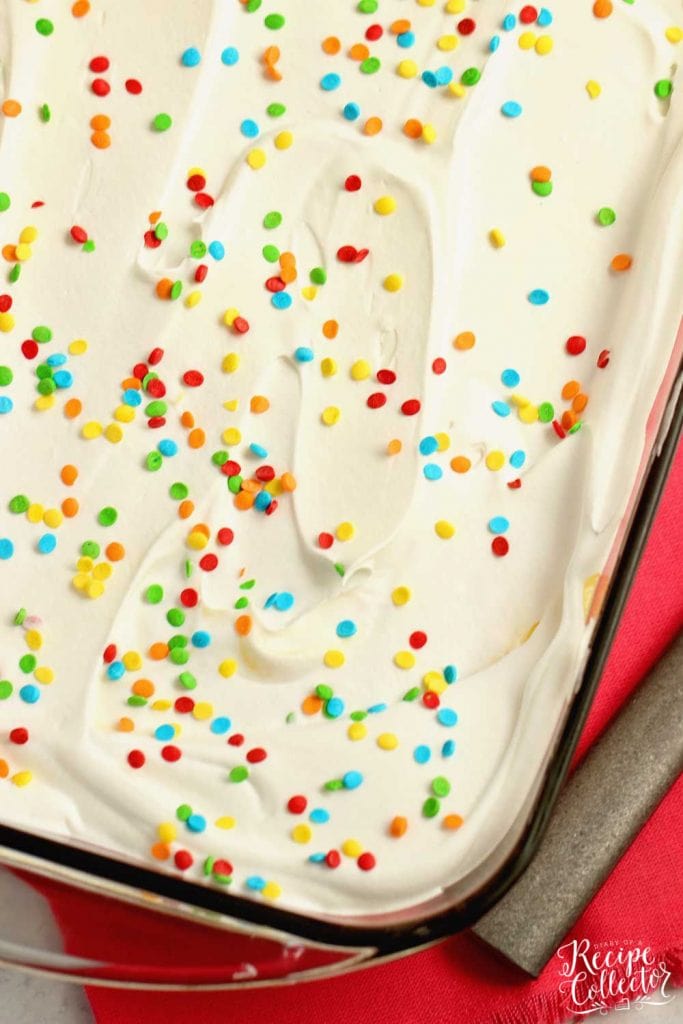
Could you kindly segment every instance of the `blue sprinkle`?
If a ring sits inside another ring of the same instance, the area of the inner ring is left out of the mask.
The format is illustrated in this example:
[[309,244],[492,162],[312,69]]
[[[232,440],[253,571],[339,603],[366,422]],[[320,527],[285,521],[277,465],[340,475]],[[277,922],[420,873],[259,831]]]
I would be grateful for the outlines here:
[[325,703],[325,714],[331,718],[338,718],[343,714],[345,707],[344,701],[338,697],[332,697]]
[[509,528],[509,520],[504,516],[495,516],[490,519],[488,523],[488,528],[490,532],[497,535],[500,534],[504,534]]
[[325,861],[326,855],[324,852],[312,853],[308,858],[309,862],[316,863],[321,863]]
[[429,747],[425,745],[419,745],[414,749],[413,756],[417,764],[425,764],[429,762],[431,758],[431,751]]
[[222,242],[218,240],[212,240],[208,246],[208,251],[214,260],[221,261],[225,255],[225,248]]
[[528,301],[534,305],[546,305],[550,297],[548,292],[543,289],[533,289],[528,295]]
[[509,461],[513,468],[520,468],[524,465],[526,458],[526,453],[522,450],[515,450],[511,455]]
[[454,740],[449,739],[444,742],[442,746],[441,751],[443,757],[447,758],[451,757],[455,753],[456,745]]
[[444,678],[446,682],[450,685],[454,683],[458,678],[458,674],[456,666],[452,665],[447,665],[443,671]]
[[343,109],[343,115],[346,120],[351,121],[355,121],[360,115],[360,106],[354,102],[348,102]]
[[431,71],[424,71],[421,76],[423,82],[430,88],[436,88],[438,83],[436,74]]
[[452,727],[457,723],[458,719],[457,713],[453,710],[449,708],[440,708],[437,713],[437,719],[440,724],[446,727]]
[[342,780],[344,787],[348,789],[354,789],[359,787],[363,781],[363,775],[358,771],[352,770],[347,772],[343,775]]
[[205,831],[207,824],[205,817],[202,814],[192,813],[186,821],[186,825],[189,830],[193,832],[201,832]]
[[497,34],[491,37],[489,44],[489,48],[490,52],[494,53],[498,50],[500,43],[500,38]]
[[330,819],[330,814],[325,808],[315,808],[310,812],[309,819],[312,822],[316,824],[326,824]]
[[209,632],[202,630],[198,630],[193,633],[191,637],[191,641],[194,647],[203,648],[210,646],[211,642],[211,635]]
[[511,409],[509,404],[504,401],[497,400],[491,403],[491,407],[496,414],[501,417],[506,417],[510,415]]
[[229,66],[235,65],[239,59],[239,53],[237,48],[231,46],[224,49],[221,54],[221,60],[224,65]]
[[522,106],[517,101],[506,101],[501,108],[501,112],[505,117],[512,118],[516,118],[522,114]]
[[439,480],[444,475],[441,467],[433,463],[429,463],[424,466],[423,471],[425,478],[431,481]]
[[122,661],[116,660],[108,665],[106,672],[107,677],[111,680],[117,680],[123,677],[125,671],[125,667]]
[[314,353],[311,348],[304,346],[299,346],[294,353],[294,357],[296,361],[304,363],[311,362],[314,358]]
[[175,738],[175,730],[173,726],[169,724],[162,724],[155,729],[154,734],[155,738],[160,741],[167,741]]
[[142,396],[140,392],[134,389],[127,389],[123,392],[122,399],[123,403],[132,407],[138,407],[142,402]]
[[536,24],[540,27],[546,27],[553,23],[553,15],[549,10],[545,8],[541,8],[538,15]]
[[510,31],[514,29],[516,25],[516,16],[513,14],[507,14],[504,18],[502,24],[502,28],[506,31]]
[[415,36],[412,31],[408,31],[398,35],[396,40],[399,47],[404,48],[408,48],[412,47],[415,41]]
[[47,357],[46,361],[48,365],[53,367],[58,366],[64,365],[67,361],[67,356],[62,353],[53,353]]
[[274,605],[277,610],[283,612],[289,610],[294,604],[294,596],[289,592],[281,592],[275,595]]
[[223,735],[228,732],[231,726],[231,720],[227,717],[217,717],[210,723],[210,731],[217,735]]
[[35,703],[39,700],[41,695],[38,687],[33,684],[26,684],[20,688],[19,693],[20,698],[25,702],[29,704]]
[[441,66],[435,73],[436,81],[438,85],[443,86],[447,85],[453,80],[453,72],[451,68],[446,66]]
[[201,59],[200,51],[195,47],[189,47],[182,53],[181,60],[184,67],[195,67],[200,63]]
[[164,457],[171,457],[176,455],[178,451],[178,445],[173,439],[162,439],[157,446],[158,450]]
[[357,631],[357,625],[351,620],[341,620],[336,627],[336,635],[341,638],[348,638],[354,636]]
[[288,309],[292,304],[292,296],[287,292],[285,290],[271,294],[271,304],[277,309]]
[[367,709],[368,713],[373,714],[382,712],[387,709],[387,705],[384,701],[373,705]]
[[260,876],[248,876],[245,882],[248,889],[255,891],[262,891],[267,884],[265,879]]
[[241,133],[247,138],[256,138],[259,134],[260,129],[257,123],[252,119],[246,119],[241,122],[240,129]]
[[55,535],[49,533],[41,536],[38,541],[37,546],[39,552],[43,554],[48,554],[54,551],[57,545],[57,539]]
[[260,491],[256,496],[254,503],[254,507],[260,511],[264,511],[269,507],[273,500],[271,495],[266,491]]
[[419,448],[420,453],[425,456],[429,456],[438,450],[438,442],[436,438],[432,436],[426,436],[420,441]]
[[331,72],[324,75],[320,81],[320,87],[325,91],[335,91],[341,84],[341,77],[339,74]]
[[515,369],[507,368],[501,374],[501,380],[504,386],[512,388],[519,385],[521,378],[519,373]]
[[265,458],[269,455],[267,449],[263,446],[255,442],[252,442],[249,447],[250,451],[255,455],[260,458]]
[[11,412],[13,408],[13,401],[10,397],[6,396],[0,396],[0,414],[5,414]]
[[14,550],[14,544],[9,538],[0,538],[0,560],[7,560],[12,557]]
[[54,373],[52,378],[58,389],[63,389],[71,387],[73,383],[73,376],[71,372],[67,370],[59,370]]
[[275,593],[270,594],[266,600],[264,604],[264,609],[267,609],[273,606],[277,597],[277,592],[273,592]]

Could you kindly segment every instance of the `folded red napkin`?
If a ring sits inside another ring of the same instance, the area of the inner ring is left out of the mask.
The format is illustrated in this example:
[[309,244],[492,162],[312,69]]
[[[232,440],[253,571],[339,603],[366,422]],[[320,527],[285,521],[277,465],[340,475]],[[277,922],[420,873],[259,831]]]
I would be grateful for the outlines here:
[[[560,959],[556,957],[535,982],[502,961],[467,932],[426,951],[376,968],[326,981],[248,991],[182,994],[90,988],[86,990],[98,1024],[174,1024],[193,1020],[201,1024],[253,1024],[254,1020],[275,1024],[343,1024],[351,1020],[377,1024],[554,1024],[572,1017],[571,991],[561,991]],[[680,879],[683,875],[683,780],[678,781],[580,918],[568,938],[598,951],[651,951],[644,956],[664,965],[671,976],[667,990],[683,983],[683,902],[680,898]],[[683,563],[683,450],[681,446],[577,755],[577,761],[596,739],[625,700],[683,625],[683,591],[680,568]],[[146,942],[154,941],[148,929],[139,933],[134,909],[122,910],[130,924],[116,929],[109,918],[98,920],[63,893],[45,891],[64,930],[66,948],[83,954],[83,943],[74,942],[75,935],[88,933],[95,957],[97,948],[128,962],[137,947],[143,960]],[[186,932],[167,917],[160,927],[169,950],[187,950]],[[626,1000],[641,993],[636,985],[636,993],[600,996],[605,1006],[626,1005]],[[619,966],[617,976],[629,975],[628,967]]]

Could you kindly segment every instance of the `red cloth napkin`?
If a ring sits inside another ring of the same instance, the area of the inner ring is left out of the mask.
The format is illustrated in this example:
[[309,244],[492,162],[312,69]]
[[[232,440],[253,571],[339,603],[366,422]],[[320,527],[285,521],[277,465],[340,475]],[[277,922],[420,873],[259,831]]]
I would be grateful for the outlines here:
[[[204,1024],[253,1024],[254,1020],[275,1024],[345,1024],[350,1020],[382,1024],[554,1024],[569,1017],[566,998],[560,994],[559,961],[555,957],[535,982],[511,965],[500,960],[467,932],[431,949],[379,967],[327,981],[239,992],[182,994],[90,988],[86,990],[98,1024],[177,1024],[191,1020]],[[683,875],[683,780],[678,780],[567,937],[620,946],[649,946],[672,973],[670,985],[683,985],[683,902],[680,898],[680,879]],[[683,562],[683,445],[679,452],[614,645],[577,754],[577,761],[585,752],[683,625],[683,588],[680,581]],[[106,930],[108,946],[120,949],[122,960],[136,942],[135,911],[130,910],[130,926],[114,929],[84,913],[72,899],[53,893],[47,895],[63,927],[68,948],[74,949],[73,936],[81,928],[94,938]],[[177,926],[168,918],[163,925],[167,939]],[[188,948],[179,930],[176,949]]]

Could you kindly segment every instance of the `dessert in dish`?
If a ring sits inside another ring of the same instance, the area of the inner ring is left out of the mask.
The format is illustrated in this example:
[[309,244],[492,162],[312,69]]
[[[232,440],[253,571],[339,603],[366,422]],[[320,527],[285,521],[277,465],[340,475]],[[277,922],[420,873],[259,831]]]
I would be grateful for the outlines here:
[[3,286],[0,298],[2,491],[0,514],[0,817],[8,824],[120,855],[261,900],[316,914],[378,913],[416,904],[476,870],[503,841],[537,786],[589,648],[591,598],[623,521],[647,446],[646,427],[672,355],[681,314],[683,109],[674,87],[683,31],[675,0],[582,0],[550,7],[457,0],[283,1],[77,0],[71,8],[4,0],[0,168]]

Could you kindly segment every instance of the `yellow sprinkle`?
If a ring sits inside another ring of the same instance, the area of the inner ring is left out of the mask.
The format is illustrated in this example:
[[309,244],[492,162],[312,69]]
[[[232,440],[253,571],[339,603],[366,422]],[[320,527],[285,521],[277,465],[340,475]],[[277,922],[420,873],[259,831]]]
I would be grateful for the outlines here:
[[439,694],[443,693],[448,685],[443,677],[439,672],[432,671],[425,674],[422,680],[423,684],[425,690]]
[[104,431],[104,436],[110,443],[115,444],[120,442],[123,437],[123,431],[118,423],[113,422],[108,424]]
[[367,734],[367,727],[361,722],[352,722],[347,729],[347,735],[350,740],[357,741],[364,739]]
[[47,685],[51,684],[54,680],[55,676],[53,669],[48,666],[37,666],[33,674],[35,679],[42,684]]
[[498,471],[505,465],[505,456],[503,452],[499,450],[493,450],[488,452],[485,459],[485,463],[488,469],[492,471]]
[[46,509],[43,515],[43,521],[45,525],[51,528],[57,528],[63,523],[63,514],[58,508],[51,508],[50,509]]
[[445,7],[445,12],[449,14],[461,14],[466,8],[466,0],[447,0]]
[[437,135],[435,127],[430,123],[424,123],[422,130],[422,140],[428,144],[432,144],[436,139]]
[[542,35],[537,39],[535,46],[536,53],[540,55],[547,55],[552,51],[554,43],[552,37],[546,35]]
[[509,398],[509,402],[513,405],[518,408],[522,408],[531,404],[529,399],[517,393],[513,393]]
[[307,844],[312,839],[312,830],[308,824],[302,823],[295,826],[291,831],[291,837],[296,843],[303,844]]
[[77,573],[72,579],[72,584],[77,590],[81,591],[85,591],[90,581],[90,576],[83,573]]
[[537,421],[538,417],[538,407],[530,403],[529,403],[520,408],[518,412],[518,416],[521,421],[527,424],[529,424]]
[[209,702],[199,702],[194,705],[192,712],[194,718],[201,721],[213,717],[214,711],[213,705]]
[[171,843],[177,838],[177,830],[175,825],[170,822],[159,824],[157,831],[158,836],[160,841],[166,843]]
[[25,643],[30,650],[37,650],[41,649],[43,642],[42,634],[38,630],[32,629],[26,632],[24,636]]
[[278,898],[282,894],[282,889],[280,885],[272,881],[268,881],[261,891],[261,893],[264,898],[273,900]]
[[158,699],[153,702],[150,706],[151,710],[158,711],[165,711],[169,710],[172,706],[172,702],[170,700],[166,700]]
[[225,444],[229,445],[238,445],[241,441],[241,433],[238,428],[230,427],[225,430],[222,435],[222,438]]
[[238,668],[237,662],[233,659],[225,659],[219,664],[218,669],[220,675],[224,678],[229,678],[234,675]]
[[238,353],[233,352],[226,354],[222,362],[222,371],[225,373],[233,373],[239,368],[240,362],[240,357]]
[[246,158],[246,161],[251,168],[255,170],[262,168],[266,162],[266,155],[264,151],[258,147],[249,152]]
[[398,651],[394,656],[393,661],[396,666],[402,669],[410,669],[414,667],[415,663],[415,655],[410,651],[402,650],[404,651]]
[[419,6],[428,7],[434,6],[436,0],[417,0],[417,2]]
[[325,666],[335,669],[341,667],[345,661],[345,657],[342,651],[335,649],[331,649],[325,652],[323,659]]
[[294,138],[291,131],[286,130],[278,133],[274,139],[274,144],[277,150],[285,150],[291,147]]
[[195,289],[188,293],[185,299],[185,303],[188,308],[193,308],[199,304],[202,298],[202,293],[199,289]]
[[103,595],[105,590],[104,585],[101,581],[95,579],[88,582],[86,589],[86,592],[89,598],[96,599]]
[[236,823],[236,819],[231,816],[223,816],[218,818],[215,822],[215,826],[220,829],[225,830],[229,830],[235,827]]
[[69,344],[68,349],[69,354],[76,356],[85,354],[88,348],[88,342],[84,339],[76,339]]
[[129,423],[133,421],[135,417],[135,409],[131,406],[121,404],[114,410],[114,419],[123,423]]
[[33,777],[31,771],[25,770],[17,773],[12,776],[11,780],[14,785],[19,787],[23,787],[27,785],[31,782]]
[[384,750],[393,750],[397,748],[399,744],[398,738],[392,733],[382,733],[377,738],[377,746]]
[[39,411],[45,411],[48,409],[53,407],[55,403],[55,394],[41,395],[37,396],[34,405],[35,409]]
[[353,380],[358,381],[366,380],[372,374],[372,368],[369,362],[364,359],[359,359],[353,363],[350,369],[350,374]]
[[76,565],[77,569],[80,573],[87,573],[91,572],[93,565],[93,560],[86,556],[81,556],[77,561]]
[[138,651],[126,651],[122,657],[123,664],[128,671],[136,671],[140,669],[142,665],[142,657]]
[[386,291],[393,292],[397,292],[403,287],[403,277],[399,274],[393,273],[384,278],[383,285]]
[[400,61],[396,69],[399,76],[405,79],[410,79],[416,77],[418,73],[418,66],[413,60],[405,59]]
[[518,40],[518,45],[521,50],[529,50],[533,48],[536,42],[536,34],[530,31],[526,31],[521,33]]
[[338,525],[335,532],[337,539],[341,541],[350,541],[355,535],[355,526],[350,522],[345,521]]
[[206,170],[200,167],[195,166],[188,169],[187,174],[187,178],[191,177],[195,175],[199,175],[205,178],[207,177]]
[[307,301],[312,301],[316,297],[318,289],[315,285],[307,285],[301,289],[301,294],[303,298]]
[[92,574],[94,581],[105,581],[110,578],[113,570],[110,564],[106,562],[102,562],[97,564],[93,567]]
[[228,400],[223,403],[223,408],[227,411],[237,411],[239,404],[239,399],[231,399],[233,400]]
[[32,250],[31,246],[25,243],[20,243],[15,248],[15,258],[20,262],[28,261],[32,256]]
[[32,244],[38,237],[38,229],[34,226],[27,226],[20,231],[19,239],[20,243]]
[[665,31],[665,36],[668,41],[673,44],[679,43],[683,38],[683,28],[678,26],[670,26]]
[[15,322],[14,316],[8,312],[2,312],[0,315],[0,332],[4,333],[8,333],[14,328]]
[[500,229],[492,229],[489,233],[489,238],[492,245],[496,248],[501,248],[506,245],[506,240],[504,236]]
[[324,377],[330,377],[336,374],[338,369],[336,361],[330,357],[324,357],[320,365],[321,372]]
[[36,524],[42,522],[45,510],[43,506],[38,503],[29,504],[29,507],[26,512],[26,516],[29,522]]
[[387,195],[377,199],[374,204],[374,209],[377,214],[385,216],[395,212],[397,205],[396,201],[393,196]]
[[458,37],[452,34],[444,34],[437,41],[437,46],[439,50],[447,52],[455,50],[459,43]]
[[230,307],[225,312],[223,317],[223,321],[226,326],[232,326],[235,319],[239,316],[239,312],[237,309]]
[[356,858],[362,854],[363,850],[362,844],[356,839],[351,838],[346,840],[342,844],[341,849],[345,856]]
[[197,530],[189,533],[186,543],[188,547],[193,550],[202,550],[209,544],[209,538],[202,532]]
[[392,591],[391,598],[395,606],[402,606],[406,604],[410,601],[412,595],[410,589],[406,586],[398,586]]
[[596,99],[600,95],[602,90],[600,85],[597,81],[593,80],[589,80],[586,84],[586,90],[591,99]]
[[463,98],[467,95],[467,90],[465,86],[460,82],[456,81],[451,81],[448,86],[448,92],[452,95],[458,98]]
[[440,520],[435,523],[434,528],[437,535],[442,539],[449,539],[453,537],[455,533],[455,528],[451,522],[444,520]]
[[102,433],[103,429],[101,424],[97,421],[89,421],[83,425],[81,433],[82,433],[83,438],[89,440],[98,438]]
[[321,421],[327,426],[331,426],[337,423],[340,417],[341,413],[339,408],[335,406],[330,406],[325,408],[321,414]]
[[433,435],[437,441],[438,447],[438,451],[442,452],[446,451],[450,448],[451,440],[449,435],[443,432],[437,432]]

